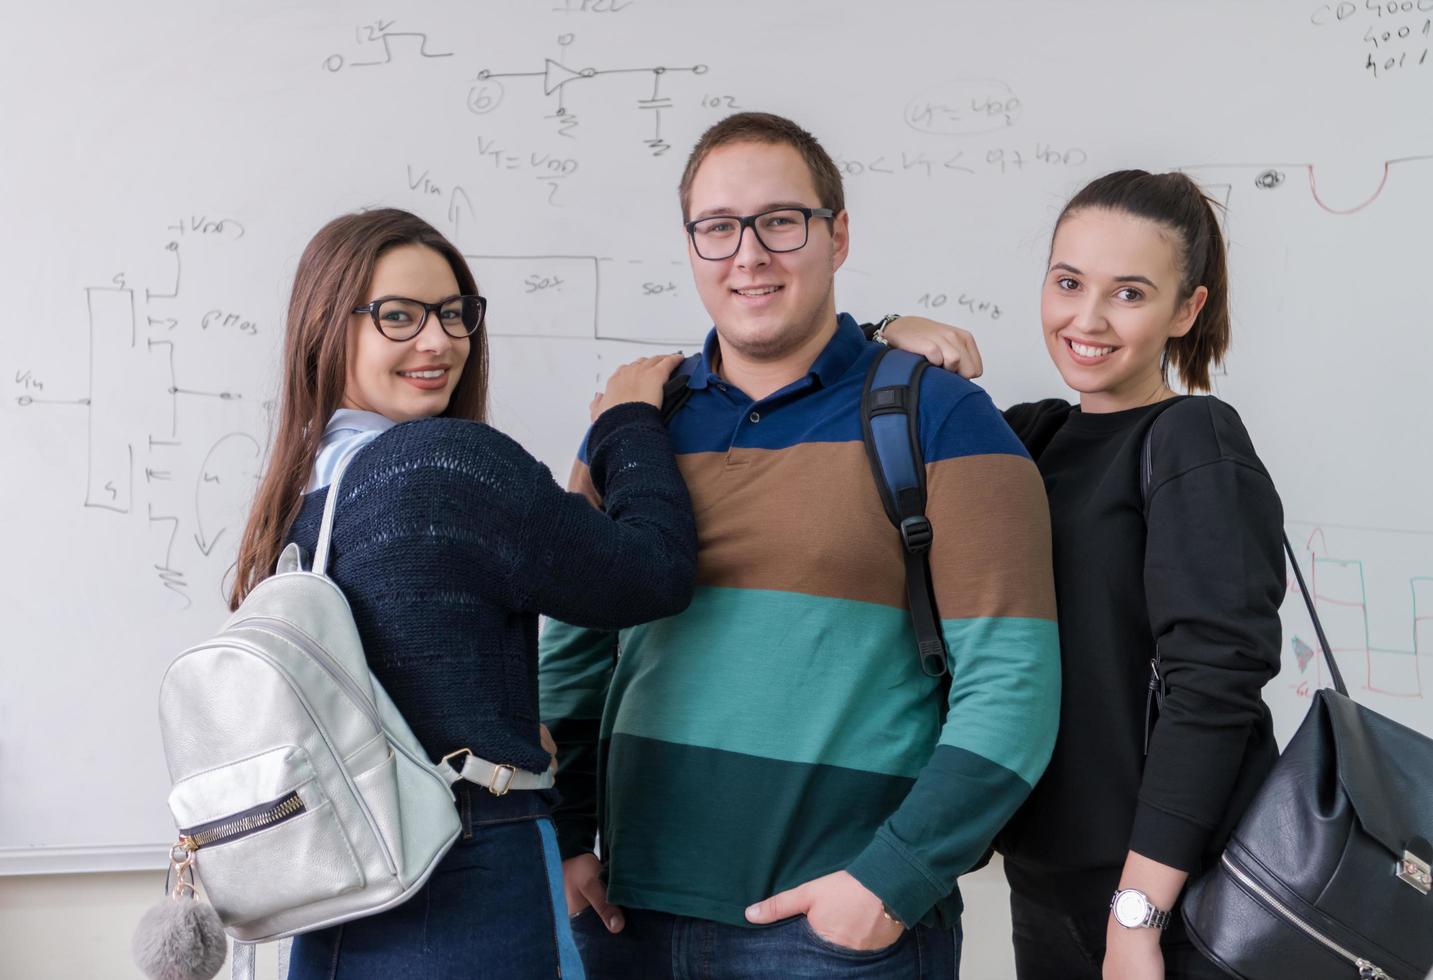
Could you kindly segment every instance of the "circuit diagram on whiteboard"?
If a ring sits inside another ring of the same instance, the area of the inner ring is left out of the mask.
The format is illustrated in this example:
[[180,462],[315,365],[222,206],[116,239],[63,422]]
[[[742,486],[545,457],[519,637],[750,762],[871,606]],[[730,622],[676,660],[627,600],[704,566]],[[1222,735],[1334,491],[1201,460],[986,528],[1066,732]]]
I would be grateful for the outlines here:
[[[246,230],[233,219],[190,214],[162,229],[168,241],[154,254],[134,256],[146,275],[117,271],[108,282],[82,287],[82,313],[68,329],[82,372],[64,371],[59,364],[27,363],[13,371],[11,399],[23,413],[58,413],[85,447],[84,486],[68,491],[84,510],[146,524],[153,550],[140,558],[151,568],[155,583],[182,609],[191,606],[194,571],[202,563],[222,561],[227,567],[258,479],[274,406],[254,389],[254,379],[233,374],[233,366],[270,326],[249,315],[243,304],[222,302],[224,277],[214,272],[240,245]],[[187,258],[191,251],[212,267],[197,277]]]
[[650,116],[652,123],[651,135],[642,141],[654,157],[663,155],[672,148],[662,137],[662,115],[674,107],[673,99],[663,93],[663,80],[671,74],[704,75],[709,69],[705,64],[674,66],[660,64],[635,67],[571,67],[569,50],[575,39],[574,34],[562,34],[557,39],[559,49],[558,58],[545,58],[541,70],[505,71],[484,67],[478,71],[468,92],[467,105],[471,112],[481,115],[494,111],[502,104],[506,94],[504,80],[525,79],[540,80],[543,94],[554,100],[553,112],[545,117],[556,122],[558,135],[576,139],[580,119],[568,105],[568,88],[618,76],[648,76],[651,89],[644,87],[632,104],[637,111]]

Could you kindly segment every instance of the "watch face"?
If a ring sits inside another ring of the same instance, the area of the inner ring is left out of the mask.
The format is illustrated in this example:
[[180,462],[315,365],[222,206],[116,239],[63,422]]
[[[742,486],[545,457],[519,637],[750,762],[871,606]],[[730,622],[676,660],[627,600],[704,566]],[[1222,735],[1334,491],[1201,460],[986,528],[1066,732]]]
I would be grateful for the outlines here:
[[1148,907],[1147,899],[1138,892],[1131,890],[1127,890],[1120,893],[1116,899],[1114,911],[1118,922],[1127,927],[1137,927],[1144,921]]

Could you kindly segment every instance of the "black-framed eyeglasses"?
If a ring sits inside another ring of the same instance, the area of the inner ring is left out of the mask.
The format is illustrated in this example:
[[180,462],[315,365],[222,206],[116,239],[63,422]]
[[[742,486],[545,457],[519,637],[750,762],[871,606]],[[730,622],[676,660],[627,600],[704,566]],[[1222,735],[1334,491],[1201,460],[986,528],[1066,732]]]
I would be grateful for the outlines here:
[[686,222],[685,226],[698,256],[704,259],[716,261],[732,257],[739,252],[744,231],[750,226],[764,250],[774,253],[798,251],[808,243],[810,218],[834,218],[835,212],[828,208],[784,207],[748,216],[713,216]]
[[487,302],[486,297],[458,295],[430,304],[406,297],[383,297],[351,310],[355,314],[369,314],[378,330],[387,338],[394,341],[407,341],[420,334],[430,313],[437,313],[440,326],[447,335],[455,339],[462,339],[472,336],[483,323]]

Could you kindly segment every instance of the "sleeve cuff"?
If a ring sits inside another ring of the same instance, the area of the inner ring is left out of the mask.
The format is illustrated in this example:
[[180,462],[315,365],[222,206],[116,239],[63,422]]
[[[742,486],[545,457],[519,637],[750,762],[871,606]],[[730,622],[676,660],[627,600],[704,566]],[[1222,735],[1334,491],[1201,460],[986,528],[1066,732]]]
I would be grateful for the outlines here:
[[597,453],[611,434],[615,431],[629,424],[644,422],[658,427],[662,426],[660,410],[646,402],[624,402],[606,410],[593,422],[589,430],[587,447],[589,458]]
[[888,911],[909,928],[921,921],[936,903],[947,895],[950,889],[939,884],[901,847],[878,832],[870,844],[846,869],[856,880],[882,900]]
[[612,449],[623,444],[620,440],[614,441],[612,437],[626,427],[633,426],[655,430],[665,437],[666,433],[659,409],[646,402],[627,402],[616,405],[602,413],[589,429],[583,455],[589,467],[589,472],[599,494],[605,492],[605,479]]
[[1137,805],[1129,849],[1155,861],[1183,871],[1194,872],[1200,868],[1205,851],[1213,834],[1214,830],[1140,801]]
[[555,817],[554,822],[558,843],[560,858],[564,861],[580,855],[594,852],[596,833],[595,821],[564,819]]

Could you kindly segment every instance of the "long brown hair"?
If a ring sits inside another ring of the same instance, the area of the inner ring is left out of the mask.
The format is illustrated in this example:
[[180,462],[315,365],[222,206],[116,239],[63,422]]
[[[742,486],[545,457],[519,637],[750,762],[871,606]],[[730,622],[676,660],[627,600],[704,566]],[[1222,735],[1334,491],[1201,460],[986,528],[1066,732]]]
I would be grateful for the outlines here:
[[1106,209],[1151,220],[1175,233],[1180,250],[1181,285],[1179,303],[1188,299],[1200,284],[1208,288],[1207,300],[1187,334],[1167,340],[1162,368],[1167,385],[1169,365],[1175,368],[1187,392],[1210,391],[1210,368],[1221,365],[1232,340],[1225,245],[1213,204],[1192,179],[1180,172],[1154,174],[1141,170],[1124,170],[1105,175],[1089,183],[1068,202],[1056,223],[1056,231],[1069,214],[1088,208]]
[[[231,610],[274,569],[287,531],[301,507],[301,497],[329,418],[341,405],[347,374],[347,339],[352,309],[362,303],[378,258],[396,246],[416,244],[432,249],[447,259],[463,295],[478,294],[477,284],[461,253],[437,230],[417,216],[399,209],[382,209],[345,215],[328,223],[310,240],[298,263],[287,315],[279,420],[270,457],[241,540],[229,602]],[[471,338],[469,355],[443,416],[486,421],[489,363],[484,325]]]

